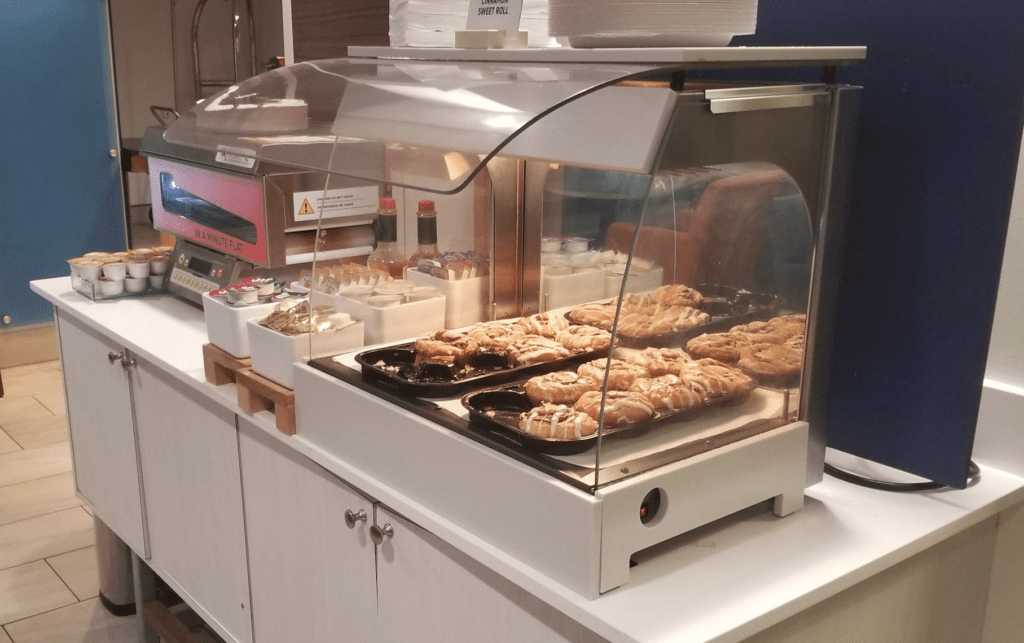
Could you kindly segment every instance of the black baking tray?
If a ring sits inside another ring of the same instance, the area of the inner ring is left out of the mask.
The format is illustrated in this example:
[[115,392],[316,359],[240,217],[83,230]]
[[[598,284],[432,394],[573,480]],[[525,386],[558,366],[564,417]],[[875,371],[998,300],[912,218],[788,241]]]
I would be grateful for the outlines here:
[[[634,336],[618,332],[615,341],[616,345],[630,348],[667,347],[683,347],[688,340],[703,334],[727,331],[735,326],[756,321],[763,321],[778,316],[783,304],[783,298],[770,294],[753,292],[728,286],[709,284],[700,284],[692,287],[703,295],[704,300],[699,309],[711,316],[708,324],[656,336]],[[579,324],[568,317],[572,310],[565,312],[566,319],[574,324]]]
[[[537,437],[521,430],[518,426],[519,414],[535,407],[524,391],[525,380],[514,384],[479,391],[467,394],[462,398],[462,404],[470,412],[470,426],[479,430],[497,432],[511,439],[523,447],[541,453],[551,455],[572,455],[582,453],[593,447],[597,440],[597,433],[580,439],[565,440]],[[664,413],[658,411],[651,419],[634,425],[606,427],[601,431],[605,438],[612,436],[621,437],[642,435],[667,420],[680,421],[692,418],[709,408],[743,402],[757,386],[746,391],[735,395],[715,398],[699,406],[683,410]]]
[[415,343],[411,342],[362,352],[355,356],[355,360],[360,366],[364,380],[385,384],[398,393],[425,398],[439,398],[462,396],[468,389],[483,386],[495,386],[523,378],[577,366],[585,362],[602,357],[607,357],[608,351],[587,351],[549,362],[515,367],[508,366],[502,354],[481,352],[469,364],[475,370],[456,374],[440,365],[427,367],[434,372],[415,373]]

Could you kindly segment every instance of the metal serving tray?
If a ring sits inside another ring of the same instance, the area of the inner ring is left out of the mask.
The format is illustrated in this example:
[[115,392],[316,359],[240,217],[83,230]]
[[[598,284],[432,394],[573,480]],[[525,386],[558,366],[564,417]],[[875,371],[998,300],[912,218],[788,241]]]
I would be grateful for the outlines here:
[[[662,335],[646,336],[633,336],[619,332],[616,336],[616,345],[630,348],[667,347],[682,347],[690,339],[708,333],[726,332],[735,326],[752,322],[767,320],[778,315],[783,305],[783,299],[775,295],[753,292],[722,285],[702,284],[692,287],[704,297],[700,310],[707,313],[711,318],[707,324]],[[564,314],[571,324],[580,325],[569,317],[571,309]]]
[[427,365],[425,373],[415,373],[415,343],[406,343],[359,353],[355,358],[361,368],[364,379],[384,385],[401,394],[426,398],[456,397],[463,394],[469,389],[481,386],[495,386],[529,376],[560,370],[602,357],[607,357],[607,351],[588,351],[575,354],[569,357],[542,363],[516,367],[509,367],[502,354],[481,352],[468,364],[475,370],[454,374],[439,365]]
[[[462,404],[470,412],[470,426],[479,430],[492,431],[502,434],[526,449],[550,455],[570,455],[582,453],[593,447],[597,440],[597,433],[580,439],[565,440],[537,437],[518,428],[519,414],[535,407],[524,391],[525,380],[510,385],[469,393],[462,398]],[[604,437],[614,436],[618,437],[639,436],[669,420],[677,422],[693,418],[708,408],[742,402],[758,386],[754,385],[746,391],[709,400],[703,404],[689,409],[667,412],[658,412],[649,420],[632,425],[605,427],[601,431]]]

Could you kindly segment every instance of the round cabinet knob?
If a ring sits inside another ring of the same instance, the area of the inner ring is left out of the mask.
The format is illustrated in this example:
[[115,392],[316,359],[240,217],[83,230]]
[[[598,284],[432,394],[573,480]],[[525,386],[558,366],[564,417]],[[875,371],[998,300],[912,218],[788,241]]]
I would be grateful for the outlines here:
[[5,325],[10,325],[13,321],[10,315],[3,315],[2,320],[2,324]]
[[110,149],[108,152],[110,158],[115,159],[118,157],[118,153],[116,149]]
[[108,360],[110,364],[114,364],[115,362],[120,360],[123,364],[124,359],[124,355],[121,353],[108,352]]
[[344,516],[347,527],[351,529],[355,528],[356,524],[361,521],[364,522],[367,520],[367,515],[365,509],[361,509],[355,513],[351,510],[346,510]]
[[375,524],[371,525],[370,530],[370,538],[377,546],[383,543],[385,539],[390,539],[393,535],[393,527],[388,523],[381,527],[379,527]]

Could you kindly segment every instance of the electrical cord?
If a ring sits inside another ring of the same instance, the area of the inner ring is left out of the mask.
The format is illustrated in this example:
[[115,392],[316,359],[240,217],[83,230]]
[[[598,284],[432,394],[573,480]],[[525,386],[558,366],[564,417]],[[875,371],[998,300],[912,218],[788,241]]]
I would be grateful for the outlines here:
[[[823,466],[825,473],[849,483],[877,490],[902,493],[933,491],[949,488],[948,486],[938,482],[898,483],[882,481],[864,477],[835,467],[827,463]],[[974,480],[980,477],[980,467],[970,460],[968,471],[968,481]]]

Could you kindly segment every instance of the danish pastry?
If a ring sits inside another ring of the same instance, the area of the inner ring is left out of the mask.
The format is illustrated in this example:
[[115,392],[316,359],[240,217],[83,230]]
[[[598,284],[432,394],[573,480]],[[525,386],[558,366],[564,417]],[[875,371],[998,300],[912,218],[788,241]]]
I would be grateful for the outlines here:
[[686,349],[694,358],[711,358],[727,363],[736,363],[740,356],[740,351],[751,343],[746,335],[722,333],[704,334],[687,341]]
[[627,391],[637,377],[648,377],[648,372],[643,367],[617,359],[599,359],[582,364],[577,371],[579,375],[593,380],[603,387],[607,370],[608,374],[608,386],[609,390]]
[[679,373],[680,378],[691,384],[698,392],[703,391],[707,399],[711,399],[723,396],[744,393],[754,388],[754,382],[749,376],[740,370],[713,359],[705,358],[685,363]]
[[783,377],[799,374],[802,364],[802,353],[795,348],[781,344],[775,344],[759,343],[742,350],[738,365],[745,373],[758,377]]
[[552,339],[561,331],[569,327],[570,323],[564,316],[555,313],[545,312],[522,318],[516,321],[515,324],[521,327],[525,333],[536,335]]
[[522,366],[548,362],[568,357],[571,355],[570,351],[554,340],[534,335],[527,335],[522,339],[513,341],[506,350],[506,355],[510,363],[516,366]]
[[569,327],[557,334],[554,339],[568,350],[575,352],[598,351],[607,351],[611,343],[611,334],[607,331],[595,327],[578,325]]
[[578,307],[569,312],[568,316],[571,321],[575,323],[594,327],[605,330],[610,330],[614,321],[616,310],[615,301],[601,304],[589,304]]
[[693,408],[700,405],[703,401],[703,394],[696,391],[677,375],[664,375],[653,379],[645,378],[637,378],[629,390],[640,393],[650,400],[656,411],[678,411]]
[[477,343],[481,351],[490,352],[504,352],[513,341],[525,339],[526,334],[521,327],[508,323],[495,322],[475,325],[467,330],[467,335]]
[[[617,391],[609,390],[603,404],[605,426],[626,426],[636,424],[650,418],[654,415],[654,405],[642,393],[626,391]],[[602,403],[602,391],[591,391],[586,393],[575,403],[574,410],[588,414],[596,421],[601,417]]]
[[537,437],[550,439],[565,440],[579,439],[591,435],[597,431],[597,422],[587,413],[577,411],[568,406],[547,403],[520,414],[518,426],[523,431]]
[[781,344],[793,334],[784,328],[772,325],[768,322],[757,321],[747,324],[733,327],[728,334],[747,340],[749,344],[762,343]]
[[806,315],[802,313],[794,313],[772,319],[767,323],[771,326],[785,330],[792,335],[804,335],[806,330]]
[[436,360],[440,358],[452,358],[457,365],[466,365],[479,351],[479,345],[466,334],[455,331],[445,330],[418,339],[415,344],[416,359],[417,364],[424,360]]
[[598,389],[599,385],[593,380],[570,371],[559,371],[532,378],[525,383],[524,388],[527,396],[534,405],[539,405],[543,403],[566,404],[573,405],[584,393]]
[[655,291],[651,296],[656,303],[666,306],[682,306],[686,307],[699,308],[703,301],[703,297],[699,291],[681,284],[673,284],[671,285],[663,286]]
[[621,357],[626,362],[640,366],[645,369],[651,378],[656,378],[665,375],[678,373],[683,363],[690,361],[690,357],[680,349],[664,348],[648,348],[641,351],[625,351]]

